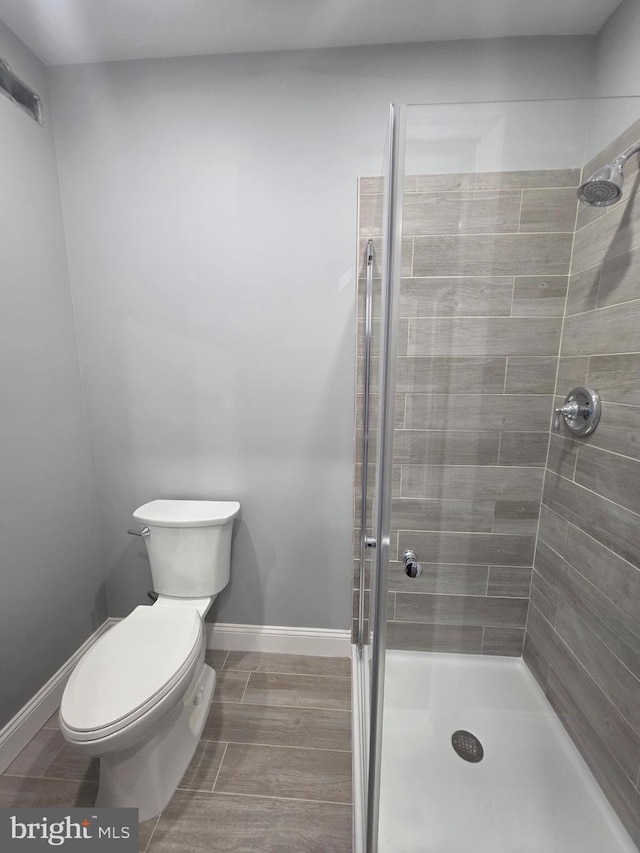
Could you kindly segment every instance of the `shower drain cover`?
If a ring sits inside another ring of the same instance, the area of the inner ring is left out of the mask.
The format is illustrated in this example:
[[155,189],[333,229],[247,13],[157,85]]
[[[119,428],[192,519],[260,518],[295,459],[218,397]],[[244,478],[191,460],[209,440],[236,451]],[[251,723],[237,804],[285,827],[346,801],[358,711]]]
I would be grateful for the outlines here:
[[469,762],[476,763],[482,760],[484,752],[481,742],[476,736],[469,732],[464,730],[459,730],[453,733],[451,740],[454,750],[460,757]]

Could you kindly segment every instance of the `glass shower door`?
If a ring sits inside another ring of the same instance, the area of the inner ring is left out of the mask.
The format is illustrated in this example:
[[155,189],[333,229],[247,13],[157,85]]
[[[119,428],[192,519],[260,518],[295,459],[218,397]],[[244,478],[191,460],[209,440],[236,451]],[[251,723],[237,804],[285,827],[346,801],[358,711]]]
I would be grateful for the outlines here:
[[[392,111],[384,298],[377,472],[370,735],[366,853],[435,850],[447,853],[468,849],[502,851],[633,849],[607,802],[596,796],[576,750],[566,737],[535,679],[546,691],[535,645],[524,646],[530,597],[544,609],[549,590],[532,576],[539,523],[554,521],[543,501],[545,470],[566,475],[561,459],[549,455],[551,414],[579,362],[560,358],[574,241],[581,226],[593,220],[594,213],[577,211],[576,190],[586,155],[593,104],[586,100],[395,107]],[[406,551],[415,552],[415,562],[402,560]],[[563,804],[561,816],[550,800]]]
[[373,549],[370,616],[371,620],[371,647],[370,670],[368,757],[366,796],[366,850],[375,850],[379,816],[380,758],[382,727],[387,616],[385,603],[391,543],[390,537],[395,385],[395,364],[397,340],[398,297],[402,254],[402,191],[405,108],[392,105],[390,110],[388,177],[385,189],[383,267],[381,286],[381,313],[379,359],[379,403],[375,484],[373,507]]
[[[378,789],[378,779],[373,789],[369,784],[370,774],[378,775],[380,764],[371,757],[380,754],[381,701],[383,684],[386,617],[377,607],[379,585],[384,582],[389,555],[389,524],[390,466],[393,426],[387,414],[392,411],[395,346],[401,227],[397,220],[402,207],[396,191],[401,164],[403,109],[392,105],[383,176],[361,179],[359,187],[359,253],[362,263],[358,284],[357,409],[357,444],[355,482],[355,522],[354,619],[351,638],[355,645],[354,674],[354,757],[355,761],[354,822],[355,849],[362,852],[376,842],[366,835],[377,823],[378,797],[369,795]],[[370,808],[376,816],[368,818]]]

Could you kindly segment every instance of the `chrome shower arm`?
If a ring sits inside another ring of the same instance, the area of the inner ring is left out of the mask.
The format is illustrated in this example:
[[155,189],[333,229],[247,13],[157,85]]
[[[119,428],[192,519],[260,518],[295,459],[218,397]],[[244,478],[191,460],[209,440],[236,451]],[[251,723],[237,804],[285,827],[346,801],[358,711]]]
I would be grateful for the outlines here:
[[615,158],[612,165],[616,165],[620,168],[622,168],[629,158],[640,151],[640,143],[637,143],[625,150],[622,154]]

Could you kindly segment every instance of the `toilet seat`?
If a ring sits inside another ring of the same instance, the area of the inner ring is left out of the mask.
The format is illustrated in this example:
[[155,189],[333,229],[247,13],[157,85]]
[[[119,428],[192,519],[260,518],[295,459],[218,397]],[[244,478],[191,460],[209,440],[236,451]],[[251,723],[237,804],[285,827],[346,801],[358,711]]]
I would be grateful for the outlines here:
[[172,607],[140,606],[106,634],[86,653],[71,675],[64,692],[60,711],[61,727],[75,743],[103,738],[122,730],[156,706],[188,675],[200,656],[204,631],[203,621],[196,609],[191,607]]

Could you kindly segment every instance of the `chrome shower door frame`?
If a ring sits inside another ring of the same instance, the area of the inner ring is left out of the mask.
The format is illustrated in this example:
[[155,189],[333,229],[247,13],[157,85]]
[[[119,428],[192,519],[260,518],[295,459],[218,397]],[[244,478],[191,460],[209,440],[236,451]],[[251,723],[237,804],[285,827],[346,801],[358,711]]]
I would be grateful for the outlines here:
[[396,363],[399,291],[401,274],[402,216],[404,180],[406,106],[392,104],[390,110],[388,160],[388,184],[385,196],[384,225],[384,267],[382,288],[378,438],[374,508],[374,539],[376,544],[372,569],[371,592],[372,643],[371,661],[370,722],[366,820],[366,853],[377,853],[381,764],[382,726],[387,625],[386,619],[390,542]]

